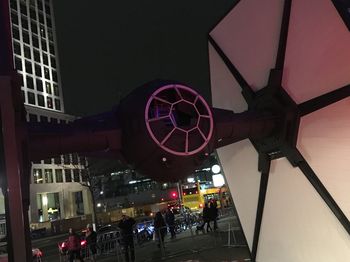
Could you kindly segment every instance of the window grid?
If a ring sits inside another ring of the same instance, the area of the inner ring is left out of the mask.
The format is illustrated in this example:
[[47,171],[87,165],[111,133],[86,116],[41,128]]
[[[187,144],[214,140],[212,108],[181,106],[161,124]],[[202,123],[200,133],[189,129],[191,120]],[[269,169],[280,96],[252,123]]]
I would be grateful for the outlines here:
[[[48,3],[41,1],[27,1],[11,0],[11,18],[13,26],[13,40],[16,68],[24,79],[22,88],[23,94],[23,103],[51,110],[63,112],[63,100],[60,88],[58,84],[58,77],[56,69],[57,67],[55,55],[55,49],[52,24],[51,7]],[[48,92],[40,86],[40,80],[43,83],[48,82],[49,86],[56,88]],[[31,80],[26,80],[33,78],[33,86]],[[44,105],[42,102],[42,97],[44,97]]]

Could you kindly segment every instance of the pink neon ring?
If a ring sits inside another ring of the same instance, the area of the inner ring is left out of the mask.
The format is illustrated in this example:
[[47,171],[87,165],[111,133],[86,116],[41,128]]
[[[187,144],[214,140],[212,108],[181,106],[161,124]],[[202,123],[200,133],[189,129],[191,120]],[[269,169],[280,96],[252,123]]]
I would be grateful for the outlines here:
[[[186,156],[193,155],[201,151],[209,142],[213,133],[213,116],[209,106],[203,97],[196,92],[192,89],[186,86],[178,84],[170,84],[161,87],[154,92],[149,98],[146,105],[145,110],[145,121],[147,129],[153,141],[160,147],[164,150],[172,154],[180,156]],[[170,110],[168,115],[156,118],[149,119],[150,106],[153,100],[155,99],[169,104],[171,108],[176,104],[182,101],[192,105],[198,114],[198,118],[196,126],[190,129],[191,130],[186,130],[173,126],[173,128],[166,136],[162,141],[159,140],[151,129],[150,122],[161,120],[165,118],[169,118],[174,125],[173,119],[171,117],[171,110]],[[170,148],[165,145],[165,144],[172,135],[176,129],[183,132],[186,137],[185,144],[185,149],[182,151],[177,151]],[[189,140],[188,133],[197,129],[201,137],[204,141],[201,145],[194,149],[190,151],[188,150]],[[158,97],[158,95],[165,91],[170,89],[175,89],[176,93],[179,95],[180,99],[172,103],[168,101]],[[201,118],[205,118],[209,119],[210,126],[208,134],[206,136],[202,131],[199,126],[199,122]],[[183,90],[189,93],[195,97],[194,102],[189,101],[182,97],[181,92],[179,92]],[[201,114],[197,108],[196,103],[198,103],[198,99],[200,101],[202,106],[206,109],[206,114]]]

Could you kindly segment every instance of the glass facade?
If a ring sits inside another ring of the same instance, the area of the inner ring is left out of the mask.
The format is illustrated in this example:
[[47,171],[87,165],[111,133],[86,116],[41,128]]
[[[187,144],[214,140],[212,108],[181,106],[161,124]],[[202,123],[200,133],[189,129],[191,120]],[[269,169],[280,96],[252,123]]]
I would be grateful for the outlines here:
[[[53,13],[51,0],[10,0],[10,9],[14,65],[21,78],[21,88],[22,100],[27,111],[27,121],[60,124],[66,124],[75,118],[64,114],[64,104],[61,86],[56,45]],[[83,180],[80,169],[84,168],[85,159],[72,154],[32,162],[31,197],[31,215],[33,223],[47,221],[61,218],[70,217],[76,214],[83,214],[84,209],[79,201],[83,201],[83,193],[77,197],[66,197],[83,188],[79,183]],[[67,187],[63,183],[74,183]],[[72,208],[75,204],[79,206],[76,210]],[[62,199],[60,204],[60,196]]]
[[[10,0],[12,26],[13,46],[15,67],[24,80],[22,86],[23,94],[23,102],[28,105],[40,107],[50,110],[63,112],[63,101],[56,61],[56,50],[54,38],[54,29],[52,13],[52,9],[50,1],[40,0],[33,0],[29,1],[23,0]],[[42,87],[45,82],[45,89]]]

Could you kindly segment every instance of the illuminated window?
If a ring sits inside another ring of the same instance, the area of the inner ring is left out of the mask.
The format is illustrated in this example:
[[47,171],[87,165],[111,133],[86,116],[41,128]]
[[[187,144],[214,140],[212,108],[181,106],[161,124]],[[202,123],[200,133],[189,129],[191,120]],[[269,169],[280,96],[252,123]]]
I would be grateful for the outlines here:
[[52,94],[52,91],[50,83],[46,82],[45,81],[46,93],[48,94]]
[[48,68],[44,67],[44,75],[46,79],[50,79],[50,73]]
[[45,169],[45,183],[53,183],[53,173],[52,169]]
[[33,169],[34,184],[41,184],[43,183],[43,179],[42,170],[40,169]]
[[53,102],[51,97],[47,97],[47,107],[52,109],[53,107]]
[[53,84],[53,92],[55,96],[59,96],[59,89],[57,84]]

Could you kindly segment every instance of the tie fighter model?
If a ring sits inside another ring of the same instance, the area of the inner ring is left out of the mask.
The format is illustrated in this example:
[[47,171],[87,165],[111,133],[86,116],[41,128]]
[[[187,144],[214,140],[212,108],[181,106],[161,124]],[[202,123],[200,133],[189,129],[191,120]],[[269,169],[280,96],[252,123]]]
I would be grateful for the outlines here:
[[[285,246],[280,253],[273,249],[287,238],[292,245],[288,254],[295,252],[297,258],[292,261],[310,261],[319,255],[311,247],[312,255],[306,256],[299,250],[321,231],[319,226],[332,227],[332,251],[337,250],[333,245],[346,246],[350,226],[345,211],[349,210],[344,200],[341,182],[327,178],[325,185],[308,162],[314,160],[305,149],[300,147],[305,134],[310,138],[314,133],[323,136],[326,122],[318,123],[318,130],[311,132],[307,127],[315,123],[311,117],[318,110],[346,98],[350,93],[349,81],[350,55],[345,46],[350,40],[342,35],[348,32],[331,2],[327,0],[289,1],[270,0],[266,1],[241,0],[232,11],[212,32],[209,37],[210,47],[213,100],[213,109],[196,91],[181,83],[159,80],[148,83],[134,90],[111,112],[80,119],[66,125],[20,122],[17,86],[11,74],[11,58],[0,66],[2,75],[10,76],[3,82],[2,95],[1,105],[6,157],[9,196],[17,201],[24,214],[29,203],[20,201],[20,195],[10,189],[21,188],[24,193],[29,185],[25,178],[29,176],[24,164],[31,160],[40,159],[71,152],[94,153],[122,158],[140,172],[160,181],[177,180],[189,174],[217,149],[239,213],[252,260],[272,262],[271,253],[280,261],[287,261]],[[328,26],[343,27],[343,31],[331,35],[330,43],[337,42],[347,55],[340,59],[331,59],[334,54],[323,42],[313,47],[312,34],[317,25],[312,16],[327,16]],[[278,210],[284,207],[299,211],[294,217],[285,218]],[[302,225],[309,228],[306,240],[300,235],[293,235]],[[308,69],[313,68],[315,61],[320,64],[312,73],[316,81],[310,81]],[[26,241],[19,240],[16,244],[19,250],[25,250]],[[224,76],[225,64],[236,79]],[[237,85],[241,88],[242,94],[231,95]],[[336,185],[333,196],[327,189],[332,183]],[[11,216],[22,220],[14,210],[10,210]],[[20,251],[14,261],[24,261]],[[321,64],[320,55],[325,55],[327,63]],[[15,167],[22,171],[23,176],[16,176]],[[347,147],[346,140],[340,140],[345,152]],[[317,226],[313,227],[309,220],[317,220]],[[345,164],[332,168],[347,169]],[[327,167],[323,163],[319,163],[321,171]],[[274,232],[273,223],[277,224],[279,231]],[[311,10],[321,12],[307,16]],[[317,150],[323,152],[330,144]],[[293,93],[292,88],[295,84],[298,91]],[[311,20],[304,23],[303,17],[307,17]],[[321,95],[317,85],[323,86]],[[298,192],[290,198],[289,192]],[[16,152],[11,151],[11,145],[15,146]],[[317,149],[321,142],[312,145]],[[12,230],[16,225],[15,221],[11,223]],[[344,257],[350,256],[348,248]],[[298,205],[303,206],[302,211],[298,210]],[[242,31],[242,22],[247,28]],[[301,58],[299,52],[306,51]],[[321,214],[326,214],[326,218],[320,218]],[[25,226],[20,229],[26,234]],[[226,88],[232,85],[232,91]],[[231,29],[235,34],[228,34]],[[236,39],[229,39],[236,34]],[[242,106],[237,111],[236,105]],[[346,134],[339,132],[345,138]],[[254,12],[253,16],[247,14]]]

